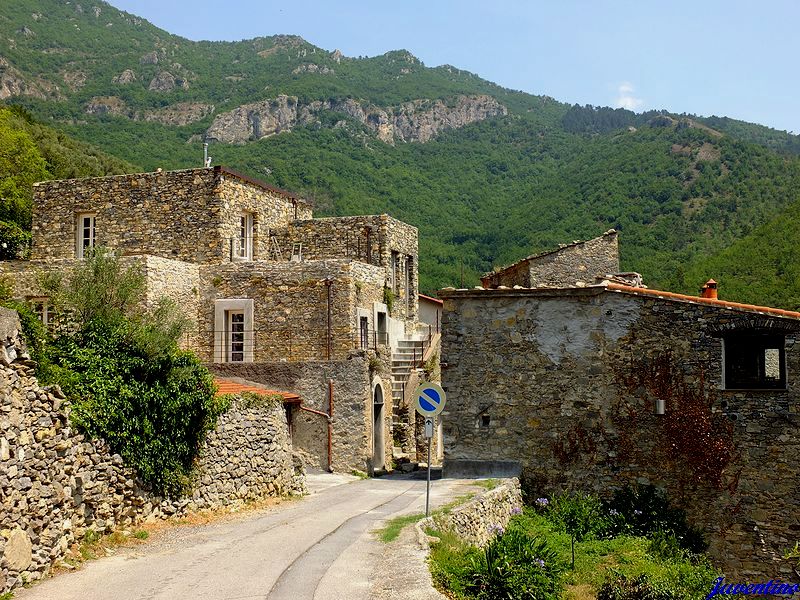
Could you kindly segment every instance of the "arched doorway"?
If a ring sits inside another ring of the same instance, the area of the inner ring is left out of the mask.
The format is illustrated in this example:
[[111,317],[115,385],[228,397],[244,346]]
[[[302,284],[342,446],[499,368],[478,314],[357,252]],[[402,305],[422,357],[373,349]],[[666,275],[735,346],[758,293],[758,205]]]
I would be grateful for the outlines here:
[[372,464],[373,470],[380,470],[384,469],[385,465],[384,410],[384,398],[383,389],[381,383],[377,382],[374,387],[373,392],[373,451]]

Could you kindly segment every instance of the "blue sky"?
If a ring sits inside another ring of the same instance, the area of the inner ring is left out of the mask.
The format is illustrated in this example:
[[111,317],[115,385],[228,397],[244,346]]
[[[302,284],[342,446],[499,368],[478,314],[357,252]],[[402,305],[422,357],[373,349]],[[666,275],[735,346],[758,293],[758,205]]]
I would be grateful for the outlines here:
[[553,0],[548,2],[513,0],[409,0],[392,2],[283,0],[229,0],[225,2],[202,0],[111,0],[116,7],[145,18],[164,29],[190,39],[237,40],[279,33],[296,34],[327,50],[339,49],[347,56],[370,56],[405,47],[429,66],[452,64],[502,85],[572,103],[618,106],[639,110],[665,108],[674,112],[724,115],[800,133],[800,0],[707,0],[656,2],[645,0]]

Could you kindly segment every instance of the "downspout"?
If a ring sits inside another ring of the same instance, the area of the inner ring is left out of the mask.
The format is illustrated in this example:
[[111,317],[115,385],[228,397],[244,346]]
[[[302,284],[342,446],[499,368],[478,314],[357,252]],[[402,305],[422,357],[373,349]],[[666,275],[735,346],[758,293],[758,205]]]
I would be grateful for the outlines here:
[[332,463],[332,447],[333,425],[334,403],[333,379],[328,379],[328,386],[329,413],[325,413],[302,405],[302,402],[299,406],[300,409],[326,418],[327,422],[327,469],[329,472],[333,472]]
[[332,313],[331,290],[333,280],[327,277],[324,281],[326,286],[327,298],[327,335],[326,356],[326,360],[331,361],[332,339]]

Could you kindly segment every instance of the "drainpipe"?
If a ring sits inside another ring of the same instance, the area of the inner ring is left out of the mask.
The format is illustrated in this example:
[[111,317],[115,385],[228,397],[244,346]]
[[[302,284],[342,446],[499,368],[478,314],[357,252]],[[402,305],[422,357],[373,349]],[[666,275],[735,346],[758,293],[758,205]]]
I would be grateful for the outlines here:
[[332,314],[331,291],[333,280],[327,277],[324,281],[326,286],[327,298],[327,337],[326,360],[331,361],[332,339]]
[[327,422],[327,469],[329,472],[333,472],[332,463],[332,447],[333,425],[334,403],[334,384],[333,379],[328,379],[328,386],[329,412],[325,413],[302,405],[302,402],[299,406],[300,409],[326,418]]

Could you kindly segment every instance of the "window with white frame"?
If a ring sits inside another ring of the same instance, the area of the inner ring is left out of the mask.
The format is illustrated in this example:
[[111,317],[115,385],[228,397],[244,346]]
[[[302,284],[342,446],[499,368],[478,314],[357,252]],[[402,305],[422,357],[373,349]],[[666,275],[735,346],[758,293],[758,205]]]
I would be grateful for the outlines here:
[[28,299],[28,303],[45,328],[52,329],[55,323],[53,310],[49,297],[32,297]]
[[95,245],[95,213],[82,213],[77,215],[76,246],[76,257],[82,260]]
[[235,362],[253,362],[254,358],[255,340],[253,314],[254,316],[254,299],[225,299],[215,300],[214,307],[214,362],[218,363]]
[[239,217],[237,236],[237,240],[236,257],[240,260],[252,260],[253,256],[253,238],[254,236],[253,215],[249,213],[241,213]]

